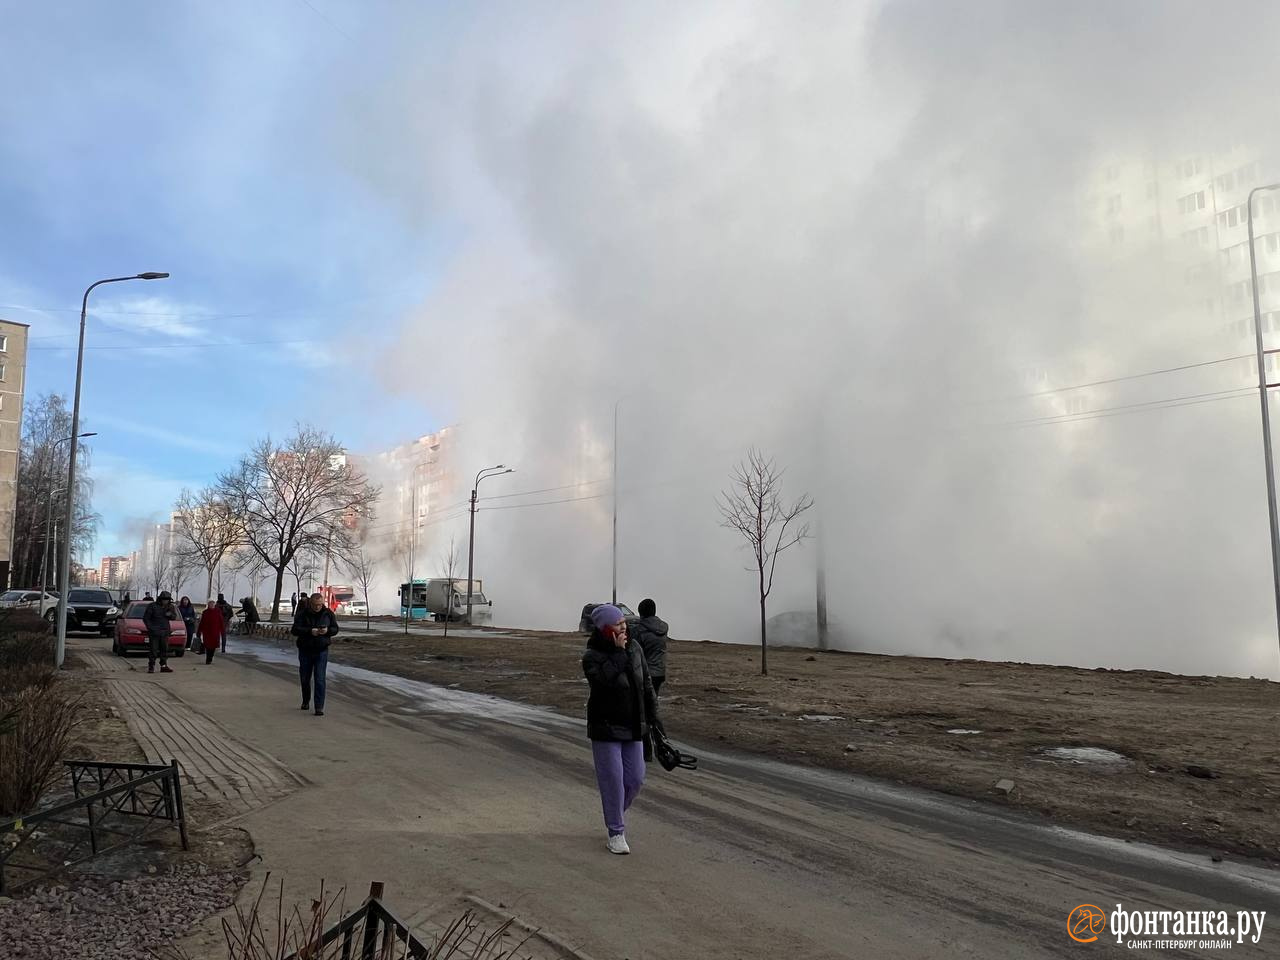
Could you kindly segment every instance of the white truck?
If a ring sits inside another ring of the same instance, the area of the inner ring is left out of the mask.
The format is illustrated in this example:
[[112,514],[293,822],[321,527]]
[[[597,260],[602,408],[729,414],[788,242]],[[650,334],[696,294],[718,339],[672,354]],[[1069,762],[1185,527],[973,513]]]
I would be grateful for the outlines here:
[[[467,579],[438,578],[426,580],[426,612],[436,622],[461,622],[467,618]],[[471,580],[472,606],[471,624],[476,625],[489,624],[492,620],[492,602],[484,594],[482,580]]]

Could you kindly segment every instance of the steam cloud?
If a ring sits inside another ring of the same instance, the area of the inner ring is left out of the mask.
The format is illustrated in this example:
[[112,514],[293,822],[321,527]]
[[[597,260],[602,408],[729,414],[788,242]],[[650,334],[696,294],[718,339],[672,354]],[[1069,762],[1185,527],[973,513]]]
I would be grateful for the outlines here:
[[[482,486],[485,508],[608,494],[614,401],[620,417],[620,599],[654,597],[676,636],[752,642],[757,613],[746,557],[713,508],[731,466],[754,442],[786,464],[789,491],[819,498],[831,609],[844,645],[864,650],[1275,676],[1277,663],[1256,396],[1065,423],[1047,421],[1079,394],[1087,411],[1248,385],[1238,365],[1221,365],[1036,398],[1024,393],[1248,352],[1203,313],[1168,245],[1110,247],[1096,228],[1096,183],[1107,164],[1171,163],[1237,141],[1276,157],[1269,65],[1280,16],[1275,4],[1233,4],[1228,43],[1202,5],[1012,3],[744,4],[483,8],[442,62],[397,55],[367,94],[381,105],[342,131],[345,162],[412,219],[446,222],[455,244],[435,292],[408,321],[394,356],[379,357],[396,388],[461,424],[459,500],[476,469],[503,461],[519,471]],[[582,603],[609,598],[609,496],[479,514],[476,559],[501,623],[571,628]],[[812,608],[816,543],[784,557],[769,612]],[[422,553],[433,558],[462,521],[434,526]],[[484,498],[556,486],[560,491],[501,500]]]

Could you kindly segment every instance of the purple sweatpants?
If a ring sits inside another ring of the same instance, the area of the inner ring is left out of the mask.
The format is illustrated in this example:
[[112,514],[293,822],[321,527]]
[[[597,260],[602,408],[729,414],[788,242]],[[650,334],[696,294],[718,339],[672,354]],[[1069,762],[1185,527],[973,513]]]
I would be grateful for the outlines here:
[[639,793],[644,781],[645,769],[643,741],[592,741],[592,751],[596,775],[601,798],[605,823],[611,837],[625,832],[624,814]]

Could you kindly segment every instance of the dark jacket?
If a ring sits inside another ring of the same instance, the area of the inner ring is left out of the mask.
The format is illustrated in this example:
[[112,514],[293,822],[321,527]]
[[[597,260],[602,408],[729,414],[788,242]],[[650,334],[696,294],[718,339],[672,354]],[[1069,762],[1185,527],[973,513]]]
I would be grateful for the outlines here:
[[610,741],[629,741],[646,739],[651,724],[659,723],[656,698],[642,648],[633,640],[629,640],[625,649],[619,649],[597,629],[592,633],[582,659],[582,668],[591,688],[587,708],[588,737],[593,740]]
[[[314,655],[328,649],[331,638],[340,631],[334,613],[326,606],[317,611],[313,611],[309,603],[297,612],[291,632],[295,637],[298,650],[309,655]],[[320,636],[313,636],[310,631],[318,627],[325,627],[327,632]]]
[[185,605],[179,604],[178,610],[184,623],[188,625],[194,625],[198,619],[197,611],[193,605],[189,603]]
[[628,620],[628,633],[631,638],[638,641],[644,653],[651,677],[666,677],[666,659],[668,635],[668,624],[656,616]]
[[251,599],[245,599],[242,603],[239,613],[244,617],[246,623],[255,624],[259,622],[260,618],[257,608]]
[[216,606],[223,617],[225,627],[229,628],[235,616],[235,609],[224,599],[216,602]]
[[166,638],[170,635],[171,629],[170,621],[174,611],[171,606],[154,599],[144,610],[143,623],[149,635],[159,637]]

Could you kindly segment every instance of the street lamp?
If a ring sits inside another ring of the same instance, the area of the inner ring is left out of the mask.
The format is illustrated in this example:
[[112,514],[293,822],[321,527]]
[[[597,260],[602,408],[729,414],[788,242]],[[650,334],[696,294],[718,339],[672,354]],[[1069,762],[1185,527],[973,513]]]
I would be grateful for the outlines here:
[[417,498],[418,487],[416,477],[419,469],[429,465],[429,461],[421,461],[413,466],[410,475],[411,499],[411,535],[408,592],[404,629],[407,637],[409,624],[412,618],[412,612],[415,592],[414,587],[414,569],[416,562],[416,537],[418,525]]
[[1280,182],[1256,187],[1250,191],[1247,201],[1247,218],[1252,290],[1255,326],[1255,344],[1258,369],[1263,435],[1264,463],[1267,491],[1273,574],[1273,583],[1277,615],[1277,630],[1280,631],[1280,523],[1278,523],[1269,408],[1268,387],[1265,363],[1266,353],[1263,340],[1253,224],[1253,201],[1256,193],[1280,189]]
[[478,484],[484,478],[515,472],[513,468],[507,468],[501,464],[494,467],[486,468],[480,471],[477,475],[471,491],[470,504],[470,525],[468,557],[467,611],[466,622],[469,627],[472,621],[473,589],[473,561],[475,520]]
[[613,445],[612,483],[612,506],[613,510],[612,525],[612,584],[611,603],[617,605],[617,527],[618,511],[617,488],[618,460],[618,413],[621,397],[614,404]]
[[71,441],[68,472],[65,534],[62,549],[59,580],[63,587],[59,598],[57,628],[56,667],[61,668],[65,655],[68,586],[70,577],[71,538],[75,505],[75,471],[78,448],[79,416],[82,380],[83,358],[88,296],[93,289],[103,284],[133,280],[155,280],[169,277],[168,272],[145,272],[133,276],[113,278],[96,281],[86,289],[83,297],[79,331],[76,377],[71,430]]

